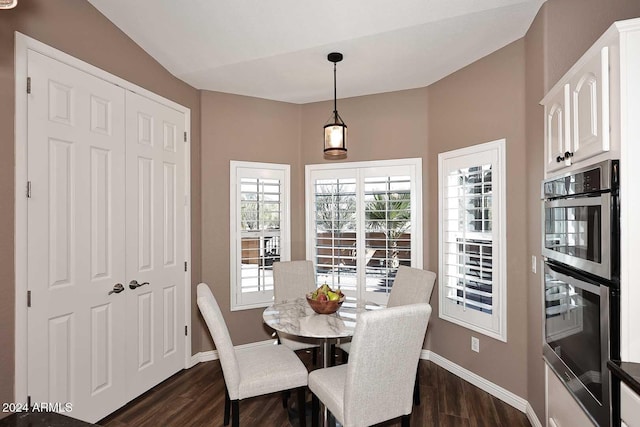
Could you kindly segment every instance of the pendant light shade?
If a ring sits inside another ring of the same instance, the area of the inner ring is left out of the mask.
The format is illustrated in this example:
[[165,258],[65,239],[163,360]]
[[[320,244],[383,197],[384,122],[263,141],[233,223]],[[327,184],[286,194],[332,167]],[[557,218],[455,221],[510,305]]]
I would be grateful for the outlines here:
[[327,159],[341,159],[346,158],[347,154],[346,142],[347,140],[347,126],[339,115],[337,109],[336,71],[336,64],[343,59],[343,54],[334,52],[329,54],[327,58],[329,61],[334,63],[334,111],[328,122],[324,127],[324,157]]
[[14,8],[17,4],[18,0],[0,0],[0,9],[9,9]]

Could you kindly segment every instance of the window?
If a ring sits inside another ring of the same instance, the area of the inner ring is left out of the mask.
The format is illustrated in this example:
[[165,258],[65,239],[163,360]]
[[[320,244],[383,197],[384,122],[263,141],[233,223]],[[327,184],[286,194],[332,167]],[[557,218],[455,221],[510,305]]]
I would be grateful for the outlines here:
[[306,171],[307,259],[314,260],[318,284],[326,283],[334,287],[340,287],[346,294],[385,304],[399,265],[422,267],[421,159],[404,159],[387,161],[344,163],[336,165],[307,165]]
[[439,273],[440,317],[492,337],[506,341],[506,305],[505,176],[505,139],[439,154],[439,205],[440,215],[439,248],[440,262]]
[[268,306],[273,301],[273,281],[272,266],[274,262],[290,259],[289,192],[290,167],[285,165],[232,161],[230,165],[230,214],[231,224],[230,228],[231,256],[231,309],[236,310]]

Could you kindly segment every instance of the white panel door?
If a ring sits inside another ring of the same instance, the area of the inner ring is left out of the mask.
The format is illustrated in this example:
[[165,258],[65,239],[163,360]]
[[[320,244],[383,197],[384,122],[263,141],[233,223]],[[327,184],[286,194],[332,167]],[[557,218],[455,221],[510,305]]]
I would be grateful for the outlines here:
[[125,201],[124,186],[125,168],[124,121],[125,93],[123,89],[38,53],[28,51],[28,72],[31,79],[31,93],[28,97],[28,178],[31,184],[31,196],[28,200],[28,282],[32,303],[28,313],[28,389],[33,403],[72,404],[70,416],[95,422],[125,403],[125,329],[126,292],[110,293],[125,277],[124,229]]
[[126,189],[127,205],[127,305],[128,345],[127,376],[130,382],[130,397],[135,397],[184,367],[184,266],[185,256],[184,241],[185,169],[184,114],[135,93],[127,92],[126,103],[127,185]]

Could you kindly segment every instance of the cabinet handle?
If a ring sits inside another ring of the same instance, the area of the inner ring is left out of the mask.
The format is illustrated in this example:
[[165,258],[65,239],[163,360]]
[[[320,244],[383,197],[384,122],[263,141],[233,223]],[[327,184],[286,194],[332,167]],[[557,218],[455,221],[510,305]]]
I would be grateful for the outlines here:
[[564,157],[565,159],[569,159],[569,158],[573,157],[574,153],[568,151],[564,153]]
[[563,161],[564,161],[565,158],[562,156],[557,156],[556,161],[559,163]]

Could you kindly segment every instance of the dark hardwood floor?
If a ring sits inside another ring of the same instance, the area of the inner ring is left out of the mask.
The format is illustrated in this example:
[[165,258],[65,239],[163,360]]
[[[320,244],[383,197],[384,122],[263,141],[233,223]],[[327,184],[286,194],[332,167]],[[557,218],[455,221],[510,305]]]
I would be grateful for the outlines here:
[[[223,426],[224,383],[219,360],[199,364],[192,368],[180,372],[114,413],[97,423],[108,427],[207,426]],[[524,414],[476,387],[466,382],[431,362],[420,360],[420,382],[421,404],[413,408],[411,426],[468,427],[530,427],[531,425]],[[281,393],[244,400],[240,402],[240,425],[245,427],[264,426],[272,427],[290,426],[287,413],[281,403]],[[400,427],[400,419],[381,423],[378,427]],[[311,366],[309,354],[301,353],[301,357],[307,366]],[[296,401],[294,393],[290,401]]]

